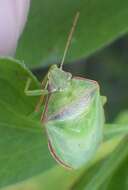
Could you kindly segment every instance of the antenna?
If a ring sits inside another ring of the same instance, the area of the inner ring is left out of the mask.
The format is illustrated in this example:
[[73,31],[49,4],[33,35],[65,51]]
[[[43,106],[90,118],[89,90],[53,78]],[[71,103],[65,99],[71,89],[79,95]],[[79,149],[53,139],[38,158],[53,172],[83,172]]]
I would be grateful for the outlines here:
[[69,33],[67,41],[64,52],[60,66],[60,69],[62,69],[65,59],[65,58],[67,54],[68,49],[71,43],[72,37],[75,30],[76,26],[80,13],[81,12],[77,12],[73,21],[72,27]]

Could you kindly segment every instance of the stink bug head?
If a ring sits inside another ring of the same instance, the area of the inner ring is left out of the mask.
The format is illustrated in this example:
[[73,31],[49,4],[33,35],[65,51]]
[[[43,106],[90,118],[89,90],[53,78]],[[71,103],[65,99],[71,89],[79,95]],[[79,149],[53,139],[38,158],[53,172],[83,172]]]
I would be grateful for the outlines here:
[[77,12],[73,21],[73,24],[68,37],[64,52],[60,66],[60,68],[59,68],[55,65],[52,66],[48,75],[49,85],[49,89],[51,92],[58,91],[63,91],[70,85],[70,81],[72,77],[71,73],[66,72],[62,70],[63,64],[69,47],[72,39],[72,36],[74,32],[79,16],[79,14],[81,13]]
[[70,83],[70,81],[72,77],[71,73],[63,71],[63,70],[57,67],[57,65],[53,65],[50,69],[49,73],[48,74],[48,79],[49,89],[51,92],[58,91],[62,91],[69,87]]

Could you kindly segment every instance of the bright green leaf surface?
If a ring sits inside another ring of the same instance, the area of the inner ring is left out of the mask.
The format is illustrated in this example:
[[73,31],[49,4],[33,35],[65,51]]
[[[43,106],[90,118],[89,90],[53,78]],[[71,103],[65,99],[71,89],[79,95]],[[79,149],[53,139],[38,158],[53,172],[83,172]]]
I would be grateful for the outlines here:
[[70,188],[72,185],[78,178],[80,174],[80,172],[76,171],[75,172],[73,171],[66,170],[61,167],[59,167],[57,166],[44,173],[43,174],[25,181],[21,183],[18,183],[18,184],[3,188],[0,190],[29,190],[27,189],[34,190],[66,190],[70,189]]
[[17,57],[25,61],[29,65],[35,67],[39,65],[45,65],[56,62],[60,61],[62,56],[68,33],[71,27],[74,16],[79,9],[80,13],[80,17],[72,42],[71,49],[68,53],[68,60],[75,60],[84,57],[88,56],[100,48],[108,44],[118,37],[122,35],[128,31],[128,1],[126,0],[123,1],[119,0],[74,0],[60,0],[37,0],[39,1],[32,0],[31,9],[27,26],[21,39],[19,46],[17,50]]
[[0,187],[8,184],[15,183],[22,180],[32,176],[40,173],[50,168],[55,163],[49,154],[47,146],[45,135],[41,130],[41,126],[36,117],[31,114],[34,110],[35,104],[36,106],[37,99],[33,97],[27,97],[24,93],[24,87],[28,76],[33,78],[33,87],[39,87],[39,84],[29,71],[24,67],[24,65],[17,62],[13,60],[5,59],[1,59],[0,62]]
[[128,188],[128,167],[127,169],[128,163],[128,155],[127,157],[115,173],[111,178],[111,179],[108,184],[107,187],[107,189],[105,190],[114,190],[112,189],[121,190],[127,190]]

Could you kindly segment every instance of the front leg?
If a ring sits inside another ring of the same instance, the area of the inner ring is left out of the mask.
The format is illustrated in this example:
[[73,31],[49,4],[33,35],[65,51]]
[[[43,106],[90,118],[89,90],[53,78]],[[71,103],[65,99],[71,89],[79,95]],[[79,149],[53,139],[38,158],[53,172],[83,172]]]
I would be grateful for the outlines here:
[[26,83],[26,85],[24,91],[27,96],[39,96],[44,95],[42,96],[49,94],[48,90],[46,89],[38,89],[32,90],[28,89],[30,88],[31,81],[31,77],[30,79],[29,77]]
[[42,88],[45,88],[43,89],[29,90],[31,84],[31,80],[29,77],[26,83],[26,85],[24,91],[27,96],[41,96],[35,108],[35,112],[39,112],[40,108],[43,103],[44,99],[45,96],[49,94],[49,91],[47,89],[48,81],[46,77],[45,78],[42,83]]

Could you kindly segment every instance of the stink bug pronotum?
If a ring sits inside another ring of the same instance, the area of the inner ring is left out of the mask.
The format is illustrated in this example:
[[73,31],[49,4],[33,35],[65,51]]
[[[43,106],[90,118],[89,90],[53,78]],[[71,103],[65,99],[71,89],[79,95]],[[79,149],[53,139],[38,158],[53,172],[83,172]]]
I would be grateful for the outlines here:
[[41,121],[45,127],[46,133],[48,137],[48,145],[51,153],[54,158],[61,164],[66,167],[75,169],[80,167],[92,158],[95,154],[102,140],[103,133],[104,117],[104,112],[102,102],[102,98],[100,95],[98,82],[83,78],[77,77],[73,77],[71,73],[65,72],[62,68],[67,51],[70,44],[73,33],[79,16],[79,11],[75,17],[67,42],[65,49],[63,57],[60,68],[56,65],[51,66],[48,73],[44,79],[42,83],[42,89],[38,90],[29,90],[31,80],[29,78],[26,84],[25,91],[26,95],[32,96],[36,96],[41,95],[40,101],[36,107],[36,111],[39,111],[40,107],[44,102],[44,110],[41,117]]

